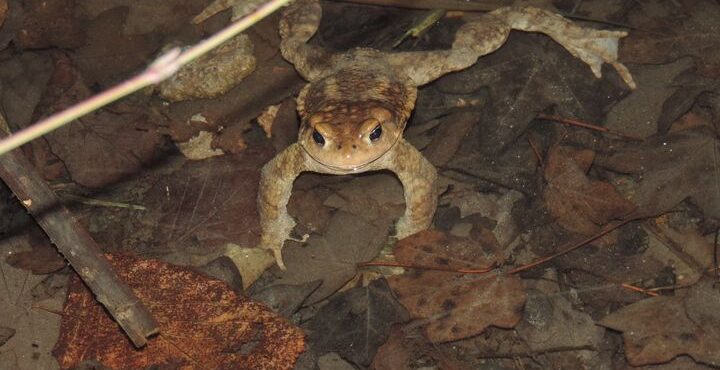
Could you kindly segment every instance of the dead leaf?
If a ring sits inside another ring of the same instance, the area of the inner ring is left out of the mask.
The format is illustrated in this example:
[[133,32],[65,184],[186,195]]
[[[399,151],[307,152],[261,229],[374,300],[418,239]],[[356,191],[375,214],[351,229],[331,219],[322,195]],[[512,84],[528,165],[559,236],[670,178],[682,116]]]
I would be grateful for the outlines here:
[[62,369],[69,369],[86,360],[95,360],[110,368],[145,368],[155,366],[171,366],[179,369],[214,368],[291,369],[304,347],[303,333],[262,305],[236,294],[224,283],[188,269],[152,260],[144,260],[127,256],[111,256],[110,262],[121,277],[147,306],[159,324],[160,334],[150,340],[146,347],[136,350],[116,324],[77,277],[73,279],[62,316],[61,335],[53,352]]
[[0,347],[3,345],[14,336],[16,332],[14,329],[5,327],[0,327]]
[[720,294],[711,281],[704,280],[689,289],[685,295],[681,293],[674,296],[663,296],[646,299],[623,308],[604,318],[600,324],[614,330],[623,332],[626,356],[631,365],[638,366],[663,363],[671,360],[677,356],[685,354],[700,362],[713,366],[720,366]]
[[[676,92],[681,91],[687,94],[690,86],[695,90],[702,91],[703,87],[698,88],[696,83],[686,84],[680,82],[678,77],[683,75],[685,71],[693,66],[692,58],[682,58],[671,63],[659,65],[644,65],[633,68],[633,75],[639,87],[631,94],[613,106],[603,121],[605,127],[633,137],[645,138],[657,133],[665,124],[670,112],[666,111],[667,104],[679,102],[669,102],[669,98],[673,96]],[[672,108],[682,108],[676,105]],[[686,111],[690,107],[686,104]],[[688,95],[682,96],[687,99]]]
[[322,284],[322,281],[318,280],[298,285],[273,285],[262,289],[256,292],[251,292],[250,297],[265,304],[283,317],[289,317],[295,313],[312,293]]
[[720,173],[717,161],[719,155],[718,142],[713,133],[703,127],[651,137],[642,143],[617,143],[612,150],[598,155],[596,163],[601,166],[619,172],[641,175],[633,200],[638,206],[637,215],[642,217],[655,216],[667,212],[689,197],[703,212],[706,217],[720,218],[720,194],[717,190],[717,183]]
[[379,279],[372,282],[369,286],[354,288],[339,294],[333,298],[317,312],[307,325],[310,332],[309,338],[314,350],[321,352],[337,352],[344,358],[357,364],[365,366],[369,365],[373,359],[377,350],[387,339],[393,324],[407,321],[407,312],[395,299],[385,279]]
[[[6,264],[4,258],[0,258],[0,323],[0,327],[11,328],[15,333],[0,349],[0,368],[23,370],[57,368],[57,363],[50,353],[56,341],[61,318],[58,314],[65,299],[65,288],[56,285],[48,290],[45,283],[51,275],[55,278],[64,279],[63,274],[43,275],[36,275],[29,271],[15,268]],[[0,255],[6,256],[12,251],[25,249],[27,241],[18,235],[12,236],[5,235],[0,240]]]
[[15,42],[17,46],[23,49],[61,48],[70,49],[82,46],[85,40],[85,35],[80,13],[77,8],[75,0],[32,0],[23,2],[23,18],[21,28],[16,32]]
[[37,275],[48,274],[59,270],[65,267],[66,263],[63,257],[51,243],[49,239],[39,227],[34,224],[29,229],[26,235],[19,236],[25,239],[32,249],[10,253],[4,261],[15,268],[27,270]]
[[[482,116],[463,141],[458,154],[472,153],[473,157],[464,163],[475,170],[479,163],[487,165],[487,160],[482,156],[488,156],[494,159],[524,134],[537,114],[553,105],[562,116],[581,117],[588,121],[602,121],[609,107],[626,93],[622,82],[614,72],[604,75],[604,79],[595,79],[587,65],[574,58],[560,46],[554,43],[546,44],[540,40],[544,37],[522,33],[512,33],[506,43],[494,53],[484,56],[474,65],[461,72],[447,75],[437,80],[438,88],[448,94],[460,94],[479,91],[487,87],[491,99],[482,110]],[[453,167],[462,168],[457,156],[449,162]]]
[[[408,309],[414,318],[426,320],[425,334],[431,342],[443,342],[461,339],[481,333],[490,325],[507,328],[514,327],[522,317],[522,308],[526,299],[523,284],[516,275],[466,274],[417,269],[390,278],[389,282],[401,303]],[[493,234],[486,230],[482,230],[469,239],[447,236],[439,231],[423,231],[402,240],[396,244],[394,253],[398,262],[411,265],[458,269],[483,269],[503,258],[497,255],[499,248]]]
[[186,162],[180,169],[158,181],[147,193],[145,201],[150,211],[143,215],[143,221],[149,225],[156,225],[155,240],[165,250],[182,250],[195,241],[206,250],[232,243],[244,247],[255,247],[259,241],[260,228],[256,208],[256,200],[260,168],[270,155],[268,151],[249,150],[239,155],[215,157],[206,160]]
[[7,15],[8,9],[8,5],[6,0],[0,0],[0,26],[1,28],[4,23],[5,19]]
[[348,182],[327,185],[338,192],[326,198],[323,205],[345,211],[361,217],[367,222],[371,223],[379,228],[387,228],[402,215],[405,207],[404,202],[403,187],[395,175],[384,173],[378,173],[367,176],[357,177]]
[[413,324],[411,323],[402,327],[394,326],[388,340],[378,349],[370,369],[379,370],[406,370],[427,368],[450,369],[465,369],[474,368],[455,359],[448,356],[436,345],[429,343],[419,330],[408,328]]
[[[594,320],[586,313],[579,311],[573,307],[570,301],[556,292],[548,295],[536,290],[528,290],[528,296],[523,319],[516,327],[518,334],[528,346],[527,350],[537,353],[555,352],[573,348],[582,349],[592,349],[599,350],[604,336],[604,330],[596,325]],[[526,350],[521,348],[520,352]]]
[[[718,61],[720,46],[720,39],[717,32],[717,19],[720,19],[720,5],[713,1],[702,0],[678,6],[674,4],[652,4],[665,8],[660,11],[648,12],[643,7],[635,8],[636,12],[630,13],[630,18],[636,28],[623,42],[623,46],[620,50],[620,59],[627,63],[648,64],[664,64],[689,55],[695,59],[703,74],[709,77],[717,77],[720,72]],[[661,14],[661,19],[654,15]]]
[[281,104],[277,104],[275,105],[271,105],[265,108],[262,112],[257,118],[258,123],[262,128],[267,138],[272,138],[272,127],[278,113]]
[[103,12],[89,22],[86,27],[87,41],[84,45],[76,50],[71,56],[81,73],[85,81],[90,85],[98,84],[105,86],[114,83],[124,75],[133,72],[146,65],[160,48],[161,34],[146,34],[129,36],[119,32],[128,16],[128,7],[118,7]]
[[231,243],[225,245],[224,255],[230,259],[236,267],[242,278],[243,291],[249,288],[262,274],[266,270],[275,264],[275,260],[272,255],[268,253],[265,249],[250,247],[242,247]]
[[547,182],[547,186],[543,194],[546,205],[552,216],[567,230],[587,236],[597,233],[601,226],[614,219],[619,219],[629,214],[635,209],[635,205],[620,195],[610,183],[592,180],[586,176],[594,157],[594,153],[589,150],[576,150],[566,147],[556,146],[550,149],[544,176]]
[[151,6],[131,0],[84,0],[77,2],[84,12],[94,18],[103,12],[113,8],[124,7],[129,8],[129,13],[125,22],[115,31],[127,35],[137,35],[151,32],[162,33],[171,33],[179,32],[178,29],[188,24],[188,20],[207,5],[210,0],[201,0],[188,2],[184,0],[166,0],[162,2],[155,3]]
[[[150,162],[161,153],[160,145],[164,142],[162,137],[150,128],[160,120],[159,115],[154,115],[145,108],[129,105],[125,105],[101,110],[90,114],[45,136],[54,154],[63,162],[74,182],[87,187],[100,187],[140,172],[144,165]],[[36,111],[37,117],[62,110],[93,94],[83,79],[67,57],[61,56],[56,59],[55,68],[47,89]]]
[[325,236],[312,235],[305,246],[287,245],[282,253],[288,270],[279,273],[279,278],[275,283],[284,284],[300,284],[316,280],[322,280],[324,284],[307,299],[310,304],[325,298],[340,288],[357,274],[357,264],[369,261],[376,257],[382,248],[387,237],[387,230],[380,229],[357,216],[343,211],[337,211],[330,220]]
[[4,60],[0,63],[0,80],[2,84],[2,97],[3,113],[8,123],[14,128],[23,128],[30,124],[33,119],[33,113],[38,103],[45,92],[54,67],[52,59],[46,54],[34,52],[25,52],[16,58]]
[[212,147],[212,143],[216,136],[212,133],[207,131],[200,131],[197,135],[184,142],[180,142],[176,144],[181,153],[187,158],[191,160],[201,160],[217,156],[221,156],[225,153],[221,150]]
[[312,188],[308,190],[294,189],[288,205],[288,211],[296,220],[297,223],[295,231],[300,235],[318,233],[323,235],[332,217],[333,209],[324,205],[325,193],[329,192],[325,189]]

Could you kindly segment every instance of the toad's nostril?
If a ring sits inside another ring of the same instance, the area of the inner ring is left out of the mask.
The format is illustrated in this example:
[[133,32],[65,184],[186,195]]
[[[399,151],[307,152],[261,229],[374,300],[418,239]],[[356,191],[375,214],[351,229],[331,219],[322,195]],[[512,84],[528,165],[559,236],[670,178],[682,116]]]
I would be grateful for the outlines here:
[[342,145],[338,145],[337,148],[338,150],[342,149]]
[[352,145],[352,149],[357,149],[357,146],[356,145]]

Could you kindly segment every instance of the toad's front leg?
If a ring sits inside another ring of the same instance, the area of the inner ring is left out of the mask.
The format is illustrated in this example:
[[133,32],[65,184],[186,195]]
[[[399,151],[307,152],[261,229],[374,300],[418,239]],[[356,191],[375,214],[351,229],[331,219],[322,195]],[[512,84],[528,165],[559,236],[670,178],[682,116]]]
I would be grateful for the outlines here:
[[406,204],[406,209],[404,214],[398,221],[396,225],[396,237],[400,239],[429,228],[437,206],[436,182],[437,174],[435,167],[414,147],[403,139],[400,139],[393,150],[394,157],[390,162],[388,169],[396,173],[403,185]]
[[281,253],[285,240],[290,239],[290,234],[296,224],[292,217],[288,214],[287,205],[290,198],[294,181],[299,174],[306,170],[306,160],[303,150],[299,144],[295,143],[288,147],[265,165],[262,170],[258,194],[258,208],[262,232],[260,244],[261,248],[268,249],[272,251],[278,265],[281,269],[285,269]]

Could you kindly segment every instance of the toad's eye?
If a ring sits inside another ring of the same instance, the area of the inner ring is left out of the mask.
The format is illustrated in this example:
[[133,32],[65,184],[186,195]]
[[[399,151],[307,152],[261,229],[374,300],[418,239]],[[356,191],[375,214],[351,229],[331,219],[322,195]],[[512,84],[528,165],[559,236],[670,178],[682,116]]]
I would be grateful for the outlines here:
[[381,137],[382,133],[382,127],[379,125],[377,125],[371,132],[369,136],[369,137],[371,141],[375,141],[379,139]]
[[324,146],[325,142],[325,140],[322,134],[321,134],[316,130],[314,130],[312,134],[313,139],[318,145],[323,146]]

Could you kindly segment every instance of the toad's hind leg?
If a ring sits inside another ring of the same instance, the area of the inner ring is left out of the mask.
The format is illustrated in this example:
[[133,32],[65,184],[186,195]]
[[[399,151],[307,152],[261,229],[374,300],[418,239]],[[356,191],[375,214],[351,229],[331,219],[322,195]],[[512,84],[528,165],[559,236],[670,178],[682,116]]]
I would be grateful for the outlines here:
[[437,175],[435,167],[412,145],[401,139],[394,148],[395,156],[393,163],[388,169],[396,173],[404,188],[406,207],[405,213],[398,221],[396,225],[396,237],[400,239],[429,228],[437,206],[436,183]]
[[544,33],[560,44],[574,56],[580,59],[588,65],[597,78],[601,77],[601,69],[603,62],[613,66],[629,87],[634,89],[636,85],[628,69],[617,60],[619,39],[626,36],[627,32],[598,30],[582,27],[550,11],[529,7],[507,7],[496,10],[464,24],[457,32],[451,49],[425,52],[405,52],[389,54],[386,58],[389,63],[405,73],[416,87],[424,85],[450,72],[462,70],[474,64],[479,57],[491,53],[504,44],[510,31],[514,29],[523,31]]
[[330,69],[332,53],[326,49],[307,43],[317,31],[321,20],[322,10],[318,0],[296,0],[284,10],[280,21],[281,51],[283,57],[294,65],[295,69],[308,81],[313,81],[321,78],[323,74]]

